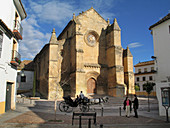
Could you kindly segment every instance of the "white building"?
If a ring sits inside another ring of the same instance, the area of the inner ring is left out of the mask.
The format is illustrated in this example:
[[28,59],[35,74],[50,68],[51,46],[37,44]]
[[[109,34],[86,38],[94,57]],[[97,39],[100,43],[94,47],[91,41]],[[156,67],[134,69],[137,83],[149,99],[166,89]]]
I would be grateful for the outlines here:
[[[170,55],[170,12],[169,14],[160,20],[156,23],[151,26],[150,25],[149,31],[150,29],[153,37],[154,49],[155,67],[157,71],[156,78],[156,90],[157,96],[159,103],[159,113],[161,116],[166,115],[165,109],[162,105],[161,90],[162,87],[170,87],[170,60],[168,56]],[[170,110],[169,108],[169,113],[170,113]]]
[[0,114],[4,113],[9,109],[15,109],[15,100],[16,88],[17,68],[20,62],[20,55],[18,52],[19,44],[19,40],[22,40],[22,30],[21,21],[26,18],[27,15],[23,6],[21,2],[21,0],[3,0],[3,3],[1,0],[0,5]]
[[17,78],[17,92],[19,93],[32,92],[33,87],[34,75],[34,64],[32,60],[23,60],[19,66],[18,65],[17,71],[17,75],[18,73]]
[[[138,86],[139,86],[139,90],[137,92],[136,90],[136,95],[141,96],[147,96],[148,94],[147,95],[146,90],[144,86],[142,85],[148,82],[156,83],[155,82],[155,74],[156,72],[154,66],[155,68],[154,63],[154,61],[153,60],[151,61],[140,62],[134,66],[135,68],[135,85]],[[156,88],[154,85],[153,90],[150,95],[151,96],[156,96]]]

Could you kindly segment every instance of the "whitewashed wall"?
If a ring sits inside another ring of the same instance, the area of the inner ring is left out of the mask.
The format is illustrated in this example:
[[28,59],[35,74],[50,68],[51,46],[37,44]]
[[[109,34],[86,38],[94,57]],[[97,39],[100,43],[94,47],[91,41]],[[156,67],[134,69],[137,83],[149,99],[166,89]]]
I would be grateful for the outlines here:
[[[13,67],[10,63],[12,57],[13,39],[13,38],[10,39],[5,33],[5,32],[1,27],[0,29],[3,33],[2,54],[1,52],[0,63],[0,102],[5,102],[6,98],[6,86],[7,82],[11,82],[14,83],[14,90],[15,88],[14,94],[12,94],[14,97],[14,101],[11,102],[15,103],[16,85],[17,74],[16,67]],[[13,0],[0,0],[0,18],[7,26],[12,32],[14,28],[15,12],[16,11],[17,11],[15,6]],[[19,22],[21,22],[21,18],[19,16]],[[17,45],[17,49],[16,49],[18,52],[18,46],[20,45]]]
[[[154,55],[156,58],[156,63],[155,65],[157,70],[156,79],[156,90],[157,96],[159,103],[159,113],[161,116],[165,116],[166,115],[164,107],[162,105],[161,92],[161,88],[164,87],[170,87],[170,83],[168,81],[167,76],[170,76],[170,58],[169,60],[170,52],[170,34],[169,29],[170,23],[170,19],[158,25],[153,28],[152,29],[153,36],[154,48]],[[170,113],[170,108],[169,111]]]
[[[0,78],[1,76],[0,83],[0,101],[1,102],[5,101],[6,95],[6,85],[7,81],[15,82],[16,80],[16,70],[12,68],[11,67],[10,63],[12,55],[12,52],[13,38],[8,38],[2,29],[0,29],[3,33],[3,37],[2,50],[0,61]],[[13,0],[6,0],[2,2],[4,3],[2,4],[1,2],[0,7],[0,19],[12,30],[13,30],[13,26],[15,15],[15,8],[13,4]]]
[[170,35],[169,31],[170,19],[157,26],[152,29],[153,34],[154,50],[154,54],[156,58],[157,56],[157,64],[156,64],[158,71],[157,70],[156,81],[159,82],[160,82],[167,79],[165,78],[168,76],[170,76],[170,58],[169,60],[170,52]]
[[26,76],[26,82],[21,82],[21,71],[18,70],[17,73],[18,71],[20,75],[16,76],[19,78],[17,78],[19,87],[18,86],[17,90],[31,90],[33,87],[34,73],[33,71],[24,71],[24,75]]
[[[0,0],[1,4],[0,5],[0,19],[2,19],[8,27],[9,28],[12,30],[13,30],[15,17],[15,11],[17,11],[18,12],[15,7],[13,0]],[[19,17],[19,21],[21,21],[20,15]]]

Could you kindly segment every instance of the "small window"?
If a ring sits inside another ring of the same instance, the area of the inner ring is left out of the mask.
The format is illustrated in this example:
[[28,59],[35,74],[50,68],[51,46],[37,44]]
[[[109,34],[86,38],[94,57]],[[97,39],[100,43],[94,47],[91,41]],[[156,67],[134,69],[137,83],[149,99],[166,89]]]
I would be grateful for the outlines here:
[[139,81],[139,77],[137,77],[137,81]]
[[149,76],[149,79],[150,81],[154,79],[153,78],[152,76]]
[[143,77],[143,81],[147,80],[145,79],[147,78]]
[[147,72],[147,68],[144,68],[144,72]]
[[3,38],[3,34],[0,30],[0,57],[1,59],[2,48]]
[[154,67],[151,67],[151,71],[154,71]]
[[138,73],[141,73],[141,69],[138,69]]
[[26,76],[21,76],[21,82],[26,82]]

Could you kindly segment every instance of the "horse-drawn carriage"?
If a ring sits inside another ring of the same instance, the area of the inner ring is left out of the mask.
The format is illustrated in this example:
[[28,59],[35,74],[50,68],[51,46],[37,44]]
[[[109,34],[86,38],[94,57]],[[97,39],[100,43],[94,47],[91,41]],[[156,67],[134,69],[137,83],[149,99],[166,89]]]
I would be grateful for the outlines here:
[[90,105],[98,104],[102,104],[108,101],[108,97],[106,96],[101,98],[93,99],[89,99],[85,97],[84,99],[76,98],[75,101],[72,100],[70,96],[66,96],[68,97],[63,97],[64,101],[60,102],[59,106],[59,110],[62,112],[72,112],[74,107],[79,107],[81,111],[86,112],[90,111],[89,110]]

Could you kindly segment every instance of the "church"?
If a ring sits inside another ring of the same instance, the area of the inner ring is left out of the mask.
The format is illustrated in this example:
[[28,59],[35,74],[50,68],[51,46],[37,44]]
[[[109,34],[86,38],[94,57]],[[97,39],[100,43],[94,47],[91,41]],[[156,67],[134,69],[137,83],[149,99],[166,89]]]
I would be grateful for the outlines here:
[[43,96],[50,100],[57,98],[61,98],[69,95],[75,98],[82,91],[86,96],[93,95],[107,95],[117,97],[121,97],[126,95],[135,93],[134,86],[133,59],[133,57],[128,47],[126,49],[122,48],[121,41],[121,30],[116,19],[115,18],[113,24],[110,24],[109,20],[106,21],[94,8],[90,8],[90,9],[86,11],[81,13],[76,17],[73,13],[73,17],[57,38],[55,30],[54,28],[49,43],[44,46],[34,59],[35,66],[35,70],[36,88]]

